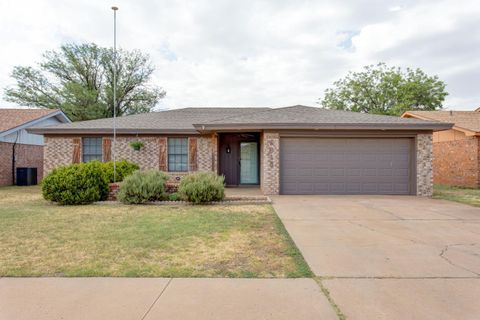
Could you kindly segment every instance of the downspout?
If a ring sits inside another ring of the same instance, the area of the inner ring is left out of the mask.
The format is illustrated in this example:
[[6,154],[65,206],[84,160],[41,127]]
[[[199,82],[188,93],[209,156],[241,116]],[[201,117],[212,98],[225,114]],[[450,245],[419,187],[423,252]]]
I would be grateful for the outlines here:
[[16,180],[15,177],[15,171],[16,155],[15,157],[16,146],[18,139],[18,130],[16,133],[16,137],[14,142],[12,146],[12,185],[15,185]]

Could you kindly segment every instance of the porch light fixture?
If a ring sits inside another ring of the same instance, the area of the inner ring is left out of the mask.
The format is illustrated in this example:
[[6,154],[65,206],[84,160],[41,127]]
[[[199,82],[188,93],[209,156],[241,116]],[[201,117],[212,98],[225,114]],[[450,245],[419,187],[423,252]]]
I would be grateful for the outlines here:
[[229,154],[231,153],[231,150],[230,145],[227,145],[226,149],[226,153]]

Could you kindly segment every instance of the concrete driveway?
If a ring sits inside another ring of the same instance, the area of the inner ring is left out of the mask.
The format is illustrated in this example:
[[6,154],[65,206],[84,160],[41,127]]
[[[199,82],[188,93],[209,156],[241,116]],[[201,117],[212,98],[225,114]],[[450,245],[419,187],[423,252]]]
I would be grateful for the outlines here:
[[273,198],[275,209],[315,274],[322,278],[322,283],[330,292],[332,299],[349,319],[480,319],[480,235],[480,209],[452,202],[407,196],[277,196]]

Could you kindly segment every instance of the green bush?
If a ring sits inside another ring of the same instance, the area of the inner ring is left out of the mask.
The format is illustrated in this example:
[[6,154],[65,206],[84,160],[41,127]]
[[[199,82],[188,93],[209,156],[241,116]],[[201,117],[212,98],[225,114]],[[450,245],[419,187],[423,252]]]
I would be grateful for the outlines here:
[[[123,181],[126,176],[131,175],[131,174],[139,169],[139,167],[137,164],[130,162],[126,160],[122,160],[120,161],[116,161],[116,182],[120,182]],[[111,183],[114,182],[114,174],[113,161],[110,161],[103,164],[104,166],[105,173],[109,182]]]
[[177,201],[181,200],[181,198],[179,194],[175,192],[176,193],[172,193],[168,195],[168,200],[171,201]]
[[200,172],[185,176],[181,181],[178,190],[181,197],[196,204],[214,201],[219,201],[224,199],[224,177],[210,172]]
[[47,176],[43,179],[42,186],[42,194],[45,199],[56,202],[63,205],[73,205],[86,204],[106,199],[108,192],[108,181],[104,171],[104,165],[96,160],[88,163],[75,164],[62,167],[55,169]]
[[148,171],[136,171],[125,178],[120,187],[118,194],[118,198],[121,202],[129,204],[139,204],[154,201],[166,199],[166,183],[169,177],[163,172],[155,170],[150,170]]

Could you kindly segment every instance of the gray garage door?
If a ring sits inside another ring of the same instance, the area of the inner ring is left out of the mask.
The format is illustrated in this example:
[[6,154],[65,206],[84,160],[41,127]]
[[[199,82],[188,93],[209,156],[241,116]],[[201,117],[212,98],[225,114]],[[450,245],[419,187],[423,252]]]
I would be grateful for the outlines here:
[[411,194],[411,185],[412,139],[388,138],[384,139],[354,138],[282,138],[280,149],[280,182],[282,194]]

